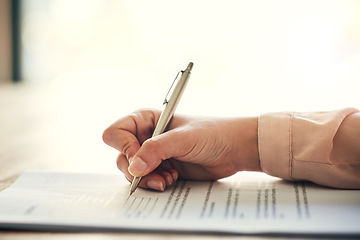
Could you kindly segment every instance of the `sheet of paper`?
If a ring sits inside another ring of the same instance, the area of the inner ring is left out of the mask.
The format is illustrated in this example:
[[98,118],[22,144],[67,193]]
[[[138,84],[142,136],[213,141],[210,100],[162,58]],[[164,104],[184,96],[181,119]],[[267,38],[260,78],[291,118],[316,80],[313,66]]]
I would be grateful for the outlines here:
[[207,232],[254,233],[349,234],[360,234],[360,191],[348,190],[338,190],[320,187],[307,183],[294,183],[284,181],[259,173],[242,172],[221,181],[207,182],[180,181],[164,192],[158,192],[139,189],[127,200],[129,188],[129,183],[125,181],[122,175],[110,175],[30,171],[24,173],[12,186],[0,193],[0,228],[59,230],[63,229],[84,230],[88,229],[107,230],[131,230]]

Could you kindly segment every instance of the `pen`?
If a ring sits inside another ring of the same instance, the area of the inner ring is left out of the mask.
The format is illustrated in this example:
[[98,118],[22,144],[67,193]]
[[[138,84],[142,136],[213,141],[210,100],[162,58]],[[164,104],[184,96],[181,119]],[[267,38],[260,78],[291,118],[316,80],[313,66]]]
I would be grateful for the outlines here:
[[[171,90],[173,85],[178,77],[178,74],[170,88],[165,98],[163,105],[165,105],[164,109],[161,114],[152,136],[153,137],[157,136],[164,132],[167,126],[174,114],[176,108],[184,91],[185,88],[190,77],[191,72],[193,65],[191,61],[185,70],[181,71],[181,75],[169,99],[167,98]],[[130,188],[130,192],[129,197],[134,193],[138,186],[141,180],[141,177],[134,177]]]

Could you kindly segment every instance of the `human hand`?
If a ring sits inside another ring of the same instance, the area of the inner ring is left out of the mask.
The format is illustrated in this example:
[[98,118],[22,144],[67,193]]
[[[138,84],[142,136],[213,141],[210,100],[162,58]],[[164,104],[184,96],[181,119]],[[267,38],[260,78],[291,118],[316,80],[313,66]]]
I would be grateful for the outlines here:
[[261,171],[258,154],[257,135],[257,118],[196,118],[180,116],[174,116],[166,132],[151,139],[153,131],[160,116],[161,112],[156,110],[140,110],[122,118],[117,121],[104,131],[103,138],[104,142],[120,151],[117,161],[117,166],[125,175],[128,180],[132,182],[133,176],[143,177],[140,183],[140,187],[162,190],[169,186],[179,178],[193,180],[214,180],[229,176],[241,170],[256,171]]

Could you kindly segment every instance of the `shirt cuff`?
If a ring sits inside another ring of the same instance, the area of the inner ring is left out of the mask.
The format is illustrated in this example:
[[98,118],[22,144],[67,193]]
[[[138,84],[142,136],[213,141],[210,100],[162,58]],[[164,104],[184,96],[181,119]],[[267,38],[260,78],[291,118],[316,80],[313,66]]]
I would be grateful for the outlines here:
[[261,168],[267,174],[289,180],[291,180],[291,161],[292,157],[291,142],[292,119],[293,113],[291,112],[284,112],[280,113],[270,113],[259,116],[258,130],[259,152]]

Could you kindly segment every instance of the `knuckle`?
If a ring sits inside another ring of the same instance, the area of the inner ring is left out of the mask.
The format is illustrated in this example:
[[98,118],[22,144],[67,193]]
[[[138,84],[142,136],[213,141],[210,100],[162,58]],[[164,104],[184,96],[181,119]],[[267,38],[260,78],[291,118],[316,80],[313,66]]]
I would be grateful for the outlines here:
[[132,151],[135,147],[135,143],[133,142],[127,142],[121,147],[123,148],[119,150],[127,157],[128,159]]
[[112,141],[113,135],[113,131],[115,131],[111,128],[113,127],[108,127],[108,128],[104,130],[102,137],[102,138],[105,143],[110,145],[110,144]]
[[143,108],[144,109],[140,109],[130,114],[129,116],[136,118],[147,118],[147,117],[152,115],[152,111],[151,109]]

